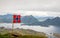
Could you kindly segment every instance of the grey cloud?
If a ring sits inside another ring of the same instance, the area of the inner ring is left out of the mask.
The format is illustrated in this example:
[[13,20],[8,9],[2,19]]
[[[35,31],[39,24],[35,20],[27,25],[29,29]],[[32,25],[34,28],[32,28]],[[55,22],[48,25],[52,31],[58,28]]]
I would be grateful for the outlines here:
[[60,0],[0,0],[0,9],[16,9],[25,10],[38,11],[51,11],[56,12],[60,12]]

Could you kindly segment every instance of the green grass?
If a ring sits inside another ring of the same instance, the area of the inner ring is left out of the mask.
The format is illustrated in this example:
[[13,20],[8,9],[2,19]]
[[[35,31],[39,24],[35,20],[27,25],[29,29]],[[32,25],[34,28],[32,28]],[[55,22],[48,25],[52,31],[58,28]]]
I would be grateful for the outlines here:
[[29,35],[20,35],[17,37],[15,37],[8,33],[9,34],[3,34],[5,35],[0,34],[0,38],[48,38],[45,36],[41,36]]
[[44,36],[45,37],[39,36],[30,35],[26,35],[21,38],[48,38]]
[[[12,30],[7,30],[4,28],[5,29],[0,29],[1,33],[0,31],[0,38],[47,38],[47,37],[45,33],[41,33],[31,30],[27,29],[29,30],[21,29],[19,30],[15,29],[12,34],[12,32]],[[17,35],[17,37],[12,35],[13,34],[16,35]]]

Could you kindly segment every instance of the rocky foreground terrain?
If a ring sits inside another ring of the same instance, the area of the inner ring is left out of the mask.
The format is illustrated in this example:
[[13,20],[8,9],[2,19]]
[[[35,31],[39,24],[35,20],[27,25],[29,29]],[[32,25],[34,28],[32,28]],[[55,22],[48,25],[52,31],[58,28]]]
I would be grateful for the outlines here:
[[13,30],[13,31],[12,33],[12,29],[8,29],[3,27],[0,27],[0,38],[47,38],[46,34],[42,32],[38,32],[33,30],[27,29],[21,29],[17,28]]
[[60,38],[60,34],[56,33],[53,34],[53,35],[59,38]]

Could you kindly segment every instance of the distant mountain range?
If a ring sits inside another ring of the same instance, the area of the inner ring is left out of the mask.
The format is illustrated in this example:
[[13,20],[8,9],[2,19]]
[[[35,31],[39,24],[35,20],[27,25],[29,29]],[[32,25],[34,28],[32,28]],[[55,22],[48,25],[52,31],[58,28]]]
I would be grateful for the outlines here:
[[10,14],[6,14],[8,15],[0,15],[0,23],[12,23],[12,15]]
[[49,18],[44,21],[40,22],[38,19],[31,15],[32,16],[26,16],[22,18],[22,23],[23,21],[24,25],[35,25],[46,26],[52,25],[56,25],[60,26],[60,17],[56,17],[51,19]]
[[26,16],[22,17],[21,21],[22,19],[22,23],[26,24],[30,24],[35,25],[40,22],[37,20],[39,19],[37,19],[31,15],[32,16]]
[[[36,17],[31,15],[29,16],[22,16],[21,19],[21,23],[23,23],[25,25],[38,25],[45,26],[52,25],[56,25],[60,26],[60,17],[48,17],[44,18],[46,17],[41,17],[41,18],[37,16]],[[13,17],[12,19],[12,14],[8,14],[6,15],[0,15],[0,23],[12,23]],[[39,21],[39,19],[46,19],[43,21]]]
[[46,25],[59,25],[60,27],[60,17],[56,17],[52,19],[48,19],[43,22],[42,23]]

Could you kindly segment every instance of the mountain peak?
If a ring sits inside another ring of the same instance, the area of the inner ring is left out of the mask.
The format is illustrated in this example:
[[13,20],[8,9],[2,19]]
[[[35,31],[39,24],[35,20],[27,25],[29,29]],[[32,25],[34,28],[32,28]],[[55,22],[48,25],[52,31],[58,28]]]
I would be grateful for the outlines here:
[[38,22],[38,21],[34,16],[30,15],[31,16],[25,16],[22,18],[22,22],[25,23],[30,24]]
[[56,17],[53,19],[60,19],[60,17]]

